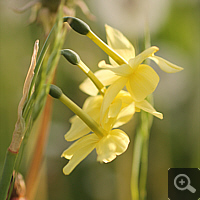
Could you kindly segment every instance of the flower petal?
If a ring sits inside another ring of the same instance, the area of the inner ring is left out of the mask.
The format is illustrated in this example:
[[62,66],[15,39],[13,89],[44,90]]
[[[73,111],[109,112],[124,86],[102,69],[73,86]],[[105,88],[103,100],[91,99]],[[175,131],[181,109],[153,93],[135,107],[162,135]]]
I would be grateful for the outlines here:
[[156,56],[151,56],[153,57],[148,57],[155,62],[162,70],[168,73],[175,73],[180,71],[184,69],[183,68],[176,65],[160,57]]
[[127,76],[132,73],[133,70],[132,67],[131,68],[128,64],[124,64],[116,66],[110,65],[105,63],[104,59],[103,61],[100,61],[98,65],[100,68],[106,68],[110,70],[116,74],[116,75],[121,76]]
[[100,120],[101,122],[103,118],[106,111],[114,99],[120,91],[121,90],[122,90],[128,80],[127,78],[122,77],[118,79],[111,85],[110,85],[105,94],[104,97],[102,104],[100,115]]
[[98,155],[97,160],[105,163],[110,162],[116,158],[116,156],[121,154],[126,151],[126,150],[128,147],[130,141],[129,138],[126,133],[119,129],[115,129],[111,131],[110,132],[107,136],[106,136],[101,139],[98,143],[96,147],[96,150]]
[[121,109],[122,103],[123,102],[119,99],[118,99],[112,103],[111,104],[109,107],[108,116],[108,118],[115,118],[119,113]]
[[[119,78],[119,77],[112,72],[113,71],[107,70],[100,70],[94,73],[95,75],[103,84],[105,86],[112,84],[115,80]],[[84,80],[79,87],[81,90],[87,94],[92,95],[90,96],[95,96],[97,95],[99,91],[98,90],[92,81],[88,78]]]
[[130,66],[134,69],[139,65],[146,59],[151,56],[156,52],[160,49],[159,48],[155,46],[153,46],[145,50],[138,55],[134,58],[130,59],[128,63],[129,63]]
[[129,80],[127,84],[126,85],[127,89],[130,93],[135,101],[141,101],[143,100],[156,89],[157,86],[159,81],[159,77],[157,74],[150,66],[142,64],[143,65],[139,65],[139,66],[136,70],[129,78]]
[[70,159],[70,160],[67,165],[63,168],[63,172],[65,175],[69,175],[76,166],[95,148],[97,143],[98,143],[99,139],[95,134],[90,134],[80,139],[73,144],[66,150],[63,153],[61,157],[65,157],[66,159]]
[[149,102],[145,100],[144,100],[140,102],[135,102],[136,109],[137,108],[144,110],[144,111],[149,113],[161,119],[163,119],[163,114],[159,112],[157,112]]
[[113,127],[116,128],[121,126],[129,121],[133,116],[135,112],[135,102],[132,102],[130,105],[122,109],[119,114],[115,123]]
[[78,117],[76,118],[75,118],[71,126],[69,131],[65,134],[65,140],[69,141],[73,141],[89,133],[90,131],[91,133],[91,129]]
[[[125,36],[118,30],[111,27],[112,26],[105,25],[107,40],[108,45],[113,49],[126,60],[128,61],[130,58],[134,58],[135,56],[135,50],[133,46]],[[112,60],[111,63],[112,65]]]
[[99,68],[107,68],[105,69],[115,68],[115,66],[111,65],[106,63],[105,60],[103,60],[99,62],[98,65]]

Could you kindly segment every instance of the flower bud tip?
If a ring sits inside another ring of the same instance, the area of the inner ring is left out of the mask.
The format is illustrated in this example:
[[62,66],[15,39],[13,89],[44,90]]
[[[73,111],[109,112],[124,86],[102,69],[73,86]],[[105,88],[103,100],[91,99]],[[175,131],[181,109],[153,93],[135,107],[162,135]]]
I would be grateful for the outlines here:
[[72,29],[79,33],[83,35],[87,35],[90,30],[90,28],[86,23],[79,19],[74,17],[64,17],[63,20],[64,22],[68,22]]
[[53,98],[55,98],[59,99],[62,94],[62,90],[58,87],[56,85],[52,85],[51,83],[49,93]]
[[75,52],[69,49],[63,49],[65,50],[61,50],[61,55],[63,55],[71,64],[76,65],[80,62],[80,58],[78,54]]

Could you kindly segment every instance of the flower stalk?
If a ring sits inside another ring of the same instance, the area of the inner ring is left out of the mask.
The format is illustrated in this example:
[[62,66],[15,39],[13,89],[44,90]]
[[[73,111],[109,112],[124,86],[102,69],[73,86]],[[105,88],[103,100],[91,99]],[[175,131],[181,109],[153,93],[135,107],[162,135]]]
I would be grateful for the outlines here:
[[80,34],[85,35],[89,38],[96,44],[107,54],[120,65],[123,64],[128,64],[126,60],[116,52],[104,42],[94,33],[86,23],[79,19],[74,17],[65,17],[63,18],[64,22],[68,22],[72,29]]
[[78,106],[65,95],[63,94],[62,90],[58,87],[54,85],[51,85],[49,94],[53,97],[60,100],[63,104],[64,104],[80,118],[81,118],[88,127],[100,138],[102,138],[105,134],[105,130],[99,125],[86,113]]
[[86,36],[89,38],[98,46],[108,55],[120,65],[124,64],[128,64],[127,61],[111,48],[97,36],[94,32],[90,30]]
[[[135,143],[135,145],[133,151],[132,176],[131,174],[131,191],[132,199],[135,200],[145,200],[147,197],[147,190],[146,185],[147,181],[148,163],[148,155],[149,141],[150,131],[153,121],[153,116],[146,112],[142,111],[141,110],[140,120],[140,124],[136,132]],[[145,49],[146,49],[150,47],[150,34],[148,29],[146,29],[145,34],[145,45],[144,43]],[[147,100],[152,106],[153,104],[153,95],[151,94],[147,96]],[[147,65],[149,61],[145,60],[145,62]]]
[[94,84],[97,88],[99,90],[100,94],[104,96],[106,89],[106,88],[101,82],[94,74],[86,65],[80,58],[78,54],[75,52],[69,49],[63,49],[65,50],[61,50],[61,55],[63,55],[71,64],[76,65],[83,71]]

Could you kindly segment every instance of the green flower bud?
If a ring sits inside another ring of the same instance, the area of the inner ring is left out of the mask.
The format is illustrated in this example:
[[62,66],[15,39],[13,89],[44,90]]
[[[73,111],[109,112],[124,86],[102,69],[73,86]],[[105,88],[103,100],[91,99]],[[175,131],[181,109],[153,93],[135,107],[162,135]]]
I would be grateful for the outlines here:
[[55,98],[59,99],[63,93],[61,89],[55,85],[52,85],[51,83],[49,93],[53,98]]
[[74,65],[78,65],[79,61],[80,63],[80,58],[78,54],[75,52],[69,49],[63,49],[65,50],[61,50],[61,55],[63,55],[70,63]]
[[90,28],[86,23],[81,20],[77,18],[71,17],[64,17],[63,20],[63,22],[68,22],[72,29],[79,33],[83,35],[87,35],[90,30]]

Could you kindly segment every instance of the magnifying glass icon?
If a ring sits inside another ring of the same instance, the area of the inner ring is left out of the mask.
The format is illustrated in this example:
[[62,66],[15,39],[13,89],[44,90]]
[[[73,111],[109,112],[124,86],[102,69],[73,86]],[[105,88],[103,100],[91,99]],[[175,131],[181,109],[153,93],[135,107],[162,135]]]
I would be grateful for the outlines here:
[[182,191],[187,189],[188,190],[192,193],[195,193],[196,191],[196,189],[190,185],[191,183],[190,179],[187,175],[183,174],[180,174],[176,176],[174,180],[174,185],[177,189]]

